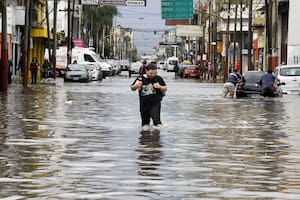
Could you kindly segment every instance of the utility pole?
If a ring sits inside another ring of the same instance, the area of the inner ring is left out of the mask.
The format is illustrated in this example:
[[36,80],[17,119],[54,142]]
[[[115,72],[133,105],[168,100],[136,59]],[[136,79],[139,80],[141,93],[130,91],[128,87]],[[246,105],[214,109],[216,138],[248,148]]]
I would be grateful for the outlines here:
[[209,12],[208,16],[209,14],[208,19],[209,20],[208,27],[208,62],[212,61],[211,60],[211,0],[209,0]]
[[265,65],[268,70],[269,67],[269,59],[271,52],[271,46],[272,42],[271,35],[270,18],[270,4],[269,6],[268,0],[265,0],[266,12],[266,42],[267,40],[265,49],[266,53],[266,57],[265,59],[266,65]]
[[53,49],[52,53],[53,57],[52,57],[51,61],[53,65],[53,75],[55,80],[56,76],[56,52],[57,38],[56,34],[57,30],[57,3],[58,5],[57,0],[54,0],[54,14],[53,19],[54,23],[53,24]]
[[218,11],[219,7],[218,2],[215,1],[215,6],[214,4],[215,10],[214,9],[215,14],[213,19],[213,23],[212,28],[213,28],[212,33],[212,40],[213,46],[212,44],[213,50],[212,62],[213,66],[213,79],[216,79],[217,63],[217,20],[219,19],[217,19],[219,15],[219,9]]
[[224,77],[223,79],[225,82],[228,77],[229,61],[229,45],[230,47],[229,34],[230,19],[231,9],[231,0],[229,0],[228,7],[227,21],[226,36],[226,44],[225,42],[226,48],[226,55],[225,60],[224,73]]
[[251,70],[255,70],[253,69],[252,60],[252,53],[253,41],[252,24],[252,7],[253,3],[252,0],[249,0],[249,15],[248,19],[249,17],[248,28],[248,69],[249,71]]
[[23,85],[23,87],[27,87],[28,83],[28,42],[29,38],[30,14],[30,0],[26,0],[25,11],[25,20],[24,37],[24,46],[22,56],[23,54],[24,60],[24,65],[22,70],[22,74],[23,80],[22,79]]
[[243,56],[242,52],[243,48],[243,0],[240,0],[240,46],[239,44],[240,48],[240,72],[242,75],[243,71]]
[[234,27],[233,42],[234,42],[233,49],[233,64],[235,68],[236,60],[236,55],[237,49],[236,51],[237,47],[236,49],[237,37],[237,17],[238,9],[237,11],[238,6],[239,5],[235,4],[235,14],[234,23]]
[[47,31],[47,40],[48,52],[49,62],[51,58],[50,42],[50,32],[49,17],[48,0],[46,0],[45,4],[46,3],[45,7],[46,11],[46,15]]
[[270,21],[272,32],[271,36],[272,40],[271,45],[271,52],[270,67],[273,71],[278,64],[278,54],[277,37],[277,31],[278,25],[277,27],[278,22],[278,18],[277,20],[278,14],[278,8],[277,1],[273,0],[271,2],[271,10]]
[[71,0],[68,0],[67,16],[68,20],[68,24],[67,33],[68,31],[67,35],[68,33],[67,48],[67,64],[70,64],[71,62],[72,51],[71,46],[71,37],[72,39],[71,30],[71,17],[70,13],[71,7]]
[[7,92],[8,86],[8,56],[7,37],[7,2],[8,1],[4,0],[2,2],[2,45],[1,58],[0,77],[0,92]]

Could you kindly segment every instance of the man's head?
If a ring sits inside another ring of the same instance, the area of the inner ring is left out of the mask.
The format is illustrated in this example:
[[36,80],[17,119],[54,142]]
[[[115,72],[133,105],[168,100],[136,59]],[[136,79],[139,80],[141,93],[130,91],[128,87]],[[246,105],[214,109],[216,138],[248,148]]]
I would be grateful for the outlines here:
[[145,60],[143,60],[142,64],[145,65],[147,64],[147,61]]
[[267,73],[272,74],[273,73],[272,69],[268,69],[267,72]]
[[147,66],[146,69],[146,73],[148,78],[150,78],[150,79],[155,77],[156,75],[156,66],[155,65],[151,65],[151,64]]

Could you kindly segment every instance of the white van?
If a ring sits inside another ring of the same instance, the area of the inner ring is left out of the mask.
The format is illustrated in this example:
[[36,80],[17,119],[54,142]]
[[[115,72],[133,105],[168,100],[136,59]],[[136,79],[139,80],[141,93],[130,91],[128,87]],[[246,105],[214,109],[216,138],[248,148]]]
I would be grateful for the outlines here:
[[177,57],[169,57],[166,62],[167,73],[168,72],[172,72],[176,71],[174,69],[175,65],[176,65],[180,64],[178,63],[179,61]]
[[[72,54],[71,63],[72,63],[76,60],[78,64],[83,64],[94,65],[97,69],[102,70],[103,76],[104,77],[112,74],[112,68],[109,64],[102,60],[101,59],[91,48],[76,47],[72,49]],[[65,46],[60,46],[56,51],[56,67],[58,71],[59,71],[62,75],[67,66],[67,47]],[[48,59],[48,49],[45,49],[45,59]]]
[[77,63],[82,64],[80,63],[85,64],[96,63],[101,67],[103,75],[103,77],[104,79],[107,75],[108,76],[112,75],[112,66],[108,63],[100,58],[93,50],[89,48],[76,47],[72,49],[72,62],[71,60],[72,64],[74,60],[77,60]]
[[278,80],[280,83],[284,83],[284,85],[281,85],[281,86],[283,93],[288,94],[300,94],[300,65],[283,65],[275,68],[275,75]]

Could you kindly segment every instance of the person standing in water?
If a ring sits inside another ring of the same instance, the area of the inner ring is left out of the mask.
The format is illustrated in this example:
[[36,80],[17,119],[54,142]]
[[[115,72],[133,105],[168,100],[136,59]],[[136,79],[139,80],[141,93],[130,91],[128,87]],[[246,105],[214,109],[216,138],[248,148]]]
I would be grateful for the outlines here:
[[142,131],[146,131],[150,129],[150,120],[152,119],[154,127],[160,127],[162,124],[160,117],[161,107],[161,102],[165,92],[167,91],[167,87],[165,82],[161,76],[157,75],[156,66],[153,64],[149,64],[151,65],[146,66],[146,73],[138,77],[130,87],[134,91],[138,90],[139,92],[140,108],[140,112],[142,124]]

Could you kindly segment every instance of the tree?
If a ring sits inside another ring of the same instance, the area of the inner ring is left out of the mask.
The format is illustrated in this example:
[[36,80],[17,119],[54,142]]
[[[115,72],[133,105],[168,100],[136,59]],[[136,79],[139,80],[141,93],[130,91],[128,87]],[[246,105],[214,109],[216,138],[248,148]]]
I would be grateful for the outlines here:
[[[117,15],[118,14],[117,9],[115,6],[104,6],[102,7],[90,5],[84,5],[83,8],[83,26],[85,31],[83,32],[85,43],[87,43],[91,37],[95,48],[97,53],[99,53],[99,45],[101,36],[110,34],[111,30],[113,26],[113,17]],[[107,53],[110,54],[110,52]]]
[[129,44],[131,40],[130,36],[126,35],[125,35],[123,39],[123,42],[125,46],[125,57],[127,58],[131,57],[129,55],[129,45],[127,44]]

